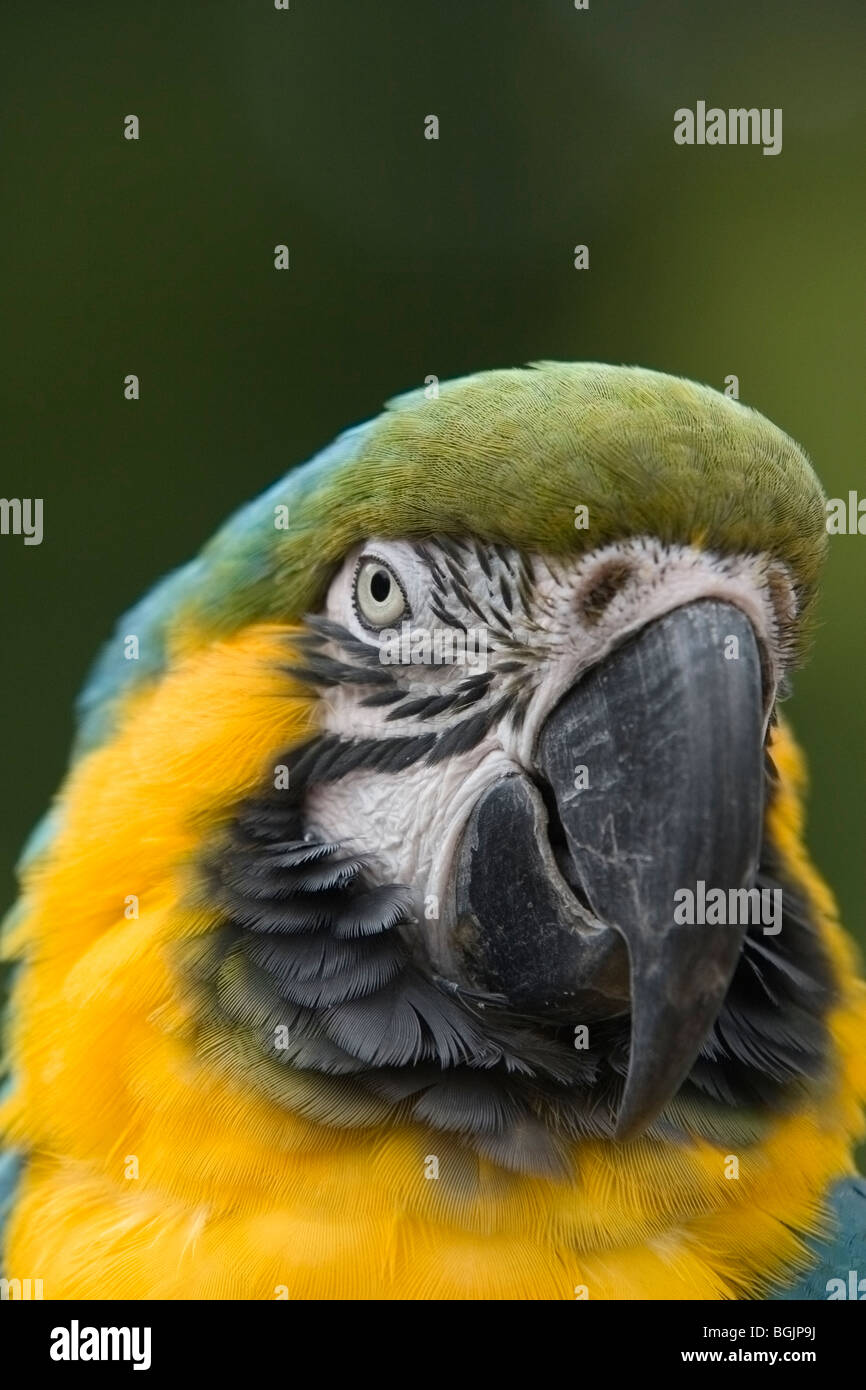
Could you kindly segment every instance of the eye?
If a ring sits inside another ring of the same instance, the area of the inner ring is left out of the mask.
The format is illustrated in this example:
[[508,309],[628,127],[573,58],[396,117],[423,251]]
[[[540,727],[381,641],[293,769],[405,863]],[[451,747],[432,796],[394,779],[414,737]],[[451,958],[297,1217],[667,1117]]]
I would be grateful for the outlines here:
[[408,612],[408,605],[403,588],[394,572],[383,561],[362,556],[356,572],[353,598],[356,611],[361,622],[367,627],[378,629],[392,626]]

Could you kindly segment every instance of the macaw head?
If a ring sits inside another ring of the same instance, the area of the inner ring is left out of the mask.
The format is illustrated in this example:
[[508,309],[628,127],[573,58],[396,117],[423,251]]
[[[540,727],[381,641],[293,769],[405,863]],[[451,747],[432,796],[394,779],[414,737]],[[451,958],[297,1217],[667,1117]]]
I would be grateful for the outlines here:
[[[834,983],[821,941],[767,827],[776,779],[771,751],[777,704],[803,643],[826,539],[822,491],[802,450],[760,415],[708,388],[642,369],[546,363],[529,370],[491,372],[398,399],[380,419],[350,432],[235,518],[204,552],[127,617],[84,696],[83,750],[113,738],[134,696],[192,657],[254,627],[270,632],[270,702],[256,714],[265,723],[285,699],[307,713],[258,766],[257,782],[227,801],[194,852],[186,848],[184,901],[206,923],[185,966],[205,1049],[278,1104],[324,1124],[370,1127],[392,1119],[442,1132],[506,1168],[555,1171],[567,1142],[590,1134],[623,1141],[639,1134],[730,1134],[741,1119],[784,1110],[794,1090],[819,1076],[826,1061],[825,1017]],[[123,633],[140,634],[140,659],[123,661]]]
[[[320,734],[289,766],[304,804],[298,831],[356,856],[351,864],[377,884],[402,885],[400,934],[417,971],[468,1013],[483,1040],[485,1018],[519,1021],[537,1043],[557,1038],[568,1047],[566,1072],[581,1072],[574,1039],[584,1037],[597,1075],[608,1069],[606,1095],[619,1137],[645,1129],[681,1088],[719,1017],[743,952],[754,967],[748,911],[697,924],[677,908],[680,889],[750,890],[759,884],[766,777],[764,748],[779,686],[791,661],[798,608],[794,576],[766,552],[727,556],[649,536],[630,537],[564,557],[466,537],[393,540],[375,535],[349,551],[299,646],[303,659],[294,669],[322,698]],[[388,1062],[413,1060],[389,1022]],[[382,995],[398,1013],[406,998],[397,979]],[[529,1061],[515,1041],[510,1068]],[[443,1061],[418,1032],[414,1046]],[[368,951],[381,964],[379,939]]]

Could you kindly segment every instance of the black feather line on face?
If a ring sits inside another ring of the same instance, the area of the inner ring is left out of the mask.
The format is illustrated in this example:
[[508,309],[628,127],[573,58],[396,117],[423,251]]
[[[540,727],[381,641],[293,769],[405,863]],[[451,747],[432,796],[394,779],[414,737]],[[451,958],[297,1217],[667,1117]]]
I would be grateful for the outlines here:
[[[303,665],[284,668],[307,684],[323,688],[331,686],[377,684],[388,686],[358,701],[365,708],[393,706],[384,718],[387,725],[403,719],[428,721],[448,712],[459,714],[487,696],[498,674],[513,674],[523,669],[523,663],[510,658],[492,671],[470,675],[448,690],[435,690],[416,697],[399,685],[390,666],[373,667],[364,643],[358,643],[346,630],[331,622],[317,625],[328,629],[305,639],[308,654]],[[399,771],[426,757],[431,764],[477,746],[497,721],[519,708],[521,694],[514,688],[483,710],[450,725],[436,733],[342,741],[335,737],[322,739],[314,771],[303,764],[300,773],[311,782],[334,779],[360,767],[382,771]],[[316,643],[325,640],[337,643],[344,653],[357,646],[365,647],[364,663],[358,669],[316,649]]]
[[467,631],[466,626],[459,618],[444,606],[444,602],[440,603],[436,600],[431,600],[430,605],[431,610],[434,616],[447,626],[454,628],[465,633]]
[[[594,1025],[588,1050],[575,1051],[572,1033],[541,1018],[517,1017],[499,997],[479,995],[436,977],[410,944],[414,894],[405,885],[375,884],[366,858],[305,834],[303,803],[307,787],[363,766],[378,767],[382,743],[399,745],[401,759],[426,757],[439,745],[431,738],[347,741],[322,736],[284,756],[290,786],[239,806],[229,837],[203,865],[203,900],[221,909],[224,926],[209,937],[194,971],[204,1022],[242,1041],[246,1084],[264,1084],[270,1096],[325,1123],[373,1124],[383,1111],[455,1136],[477,1154],[506,1169],[555,1175],[562,1170],[566,1140],[611,1134],[628,1064],[629,1026],[627,1018]],[[751,927],[729,994],[710,1037],[680,1094],[649,1130],[651,1137],[702,1136],[719,1143],[752,1141],[800,1096],[803,1084],[823,1079],[829,1054],[825,1016],[834,999],[832,973],[804,902],[784,879],[773,847],[765,844],[757,887],[784,889],[782,931],[769,939]],[[298,1090],[299,1079],[317,1075],[320,1091]],[[768,758],[769,797],[774,772]]]
[[[402,668],[382,663],[382,649],[373,641],[365,641],[343,625],[320,615],[307,616],[305,631],[291,642],[298,659],[284,670],[320,692],[334,687],[374,687],[371,693],[358,699],[359,706],[372,709],[393,706],[386,718],[390,723],[402,718],[431,719],[450,711],[458,714],[484,696],[498,676],[516,676],[526,669],[527,648],[515,638],[512,622],[517,597],[521,610],[520,617],[530,626],[532,562],[503,547],[486,548],[478,543],[440,536],[413,547],[430,575],[431,592],[428,602],[430,613],[447,628],[466,634],[469,622],[479,620],[489,632],[492,646],[503,650],[507,660],[493,660],[493,670],[456,685],[440,685],[421,694],[406,687],[413,677]],[[469,562],[475,562],[487,581],[489,594],[479,600],[465,579]],[[455,741],[468,749],[472,746],[473,731],[483,727],[477,717],[470,730],[452,734]],[[453,662],[438,663],[424,668],[428,675],[438,668],[452,673]],[[509,691],[510,702],[516,706],[519,696],[515,688]],[[475,683],[485,682],[476,695]],[[510,708],[498,704],[499,713]]]

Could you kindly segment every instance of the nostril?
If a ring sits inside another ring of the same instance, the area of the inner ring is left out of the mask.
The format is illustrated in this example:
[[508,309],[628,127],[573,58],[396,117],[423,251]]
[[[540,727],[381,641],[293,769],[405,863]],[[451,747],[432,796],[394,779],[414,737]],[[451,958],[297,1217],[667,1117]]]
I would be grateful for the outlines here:
[[591,624],[598,623],[612,600],[627,584],[632,574],[632,566],[620,559],[611,559],[593,573],[587,586],[578,597],[578,608],[585,620]]

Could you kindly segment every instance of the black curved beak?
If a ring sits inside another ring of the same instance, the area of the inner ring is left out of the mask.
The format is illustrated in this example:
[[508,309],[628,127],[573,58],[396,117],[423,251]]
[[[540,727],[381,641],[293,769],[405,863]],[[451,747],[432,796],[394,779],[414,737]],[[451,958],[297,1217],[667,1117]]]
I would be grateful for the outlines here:
[[631,1138],[649,1125],[683,1084],[719,1013],[741,952],[747,923],[700,912],[708,892],[749,887],[757,872],[763,816],[763,709],[761,659],[751,624],[739,609],[718,601],[702,599],[654,621],[579,681],[552,712],[542,729],[536,756],[536,775],[545,797],[524,777],[509,778],[490,789],[473,811],[458,863],[457,909],[474,976],[504,994],[516,1007],[583,1022],[630,1011],[631,1039],[628,1073],[617,1121],[617,1138]]

